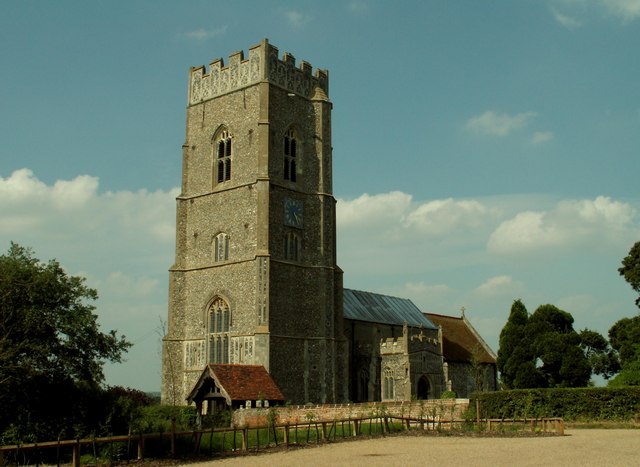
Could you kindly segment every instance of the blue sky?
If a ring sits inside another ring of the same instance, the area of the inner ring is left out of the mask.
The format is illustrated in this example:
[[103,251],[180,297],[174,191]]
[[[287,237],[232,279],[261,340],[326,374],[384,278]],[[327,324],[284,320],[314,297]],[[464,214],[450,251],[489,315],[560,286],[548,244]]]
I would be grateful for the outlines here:
[[40,259],[57,258],[70,273],[83,275],[99,292],[98,311],[103,329],[117,328],[135,343],[124,365],[107,366],[107,382],[151,390],[159,389],[161,320],[166,320],[167,283],[174,252],[175,197],[179,190],[188,69],[258,43],[265,36],[282,51],[329,71],[333,118],[334,195],[338,198],[338,260],[345,273],[345,286],[410,298],[425,311],[455,315],[463,305],[469,318],[494,349],[513,300],[521,297],[531,312],[542,303],[552,303],[574,314],[576,328],[592,328],[604,333],[617,319],[637,313],[631,288],[617,275],[617,267],[634,242],[640,240],[640,198],[637,180],[640,169],[640,0],[342,1],[181,1],[63,1],[7,1],[0,4],[0,142],[0,249],[6,252],[11,240],[33,248]]

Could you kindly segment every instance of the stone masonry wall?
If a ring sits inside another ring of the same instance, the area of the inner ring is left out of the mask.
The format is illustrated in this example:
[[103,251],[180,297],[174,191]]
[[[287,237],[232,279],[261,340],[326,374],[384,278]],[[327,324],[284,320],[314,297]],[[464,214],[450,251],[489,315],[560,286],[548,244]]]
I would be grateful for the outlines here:
[[232,426],[239,428],[263,426],[267,425],[270,412],[275,414],[275,424],[302,424],[312,422],[330,422],[337,420],[356,419],[386,414],[390,416],[407,417],[429,420],[460,420],[470,404],[468,399],[442,399],[436,400],[351,404],[288,406],[276,406],[269,408],[262,408],[240,409],[235,411],[232,418]]

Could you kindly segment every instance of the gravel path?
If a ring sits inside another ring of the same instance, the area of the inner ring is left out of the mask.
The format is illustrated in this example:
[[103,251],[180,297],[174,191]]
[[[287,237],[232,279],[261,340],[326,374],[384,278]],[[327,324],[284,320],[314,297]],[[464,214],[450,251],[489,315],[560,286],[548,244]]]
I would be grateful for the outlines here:
[[498,438],[444,437],[424,436],[402,436],[328,444],[317,447],[222,459],[190,465],[190,467],[247,466],[313,466],[320,465],[343,466],[466,466],[626,466],[640,466],[640,430],[617,429],[613,430],[594,429],[569,430],[564,437]]

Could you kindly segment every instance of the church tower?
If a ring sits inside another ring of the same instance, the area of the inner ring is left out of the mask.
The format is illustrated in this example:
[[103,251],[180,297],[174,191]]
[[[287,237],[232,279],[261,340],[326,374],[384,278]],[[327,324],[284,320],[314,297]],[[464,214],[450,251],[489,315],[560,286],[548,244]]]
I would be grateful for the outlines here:
[[177,199],[176,258],[170,272],[168,326],[163,343],[162,402],[181,405],[207,363],[221,363],[263,365],[290,402],[333,402],[347,399],[342,322],[342,272],[336,265],[336,216],[332,185],[331,104],[329,100],[328,72],[315,70],[304,60],[297,66],[291,54],[278,55],[278,49],[265,40],[250,49],[246,60],[242,51],[232,54],[226,67],[222,59],[190,70],[185,143],[183,147],[182,190]]

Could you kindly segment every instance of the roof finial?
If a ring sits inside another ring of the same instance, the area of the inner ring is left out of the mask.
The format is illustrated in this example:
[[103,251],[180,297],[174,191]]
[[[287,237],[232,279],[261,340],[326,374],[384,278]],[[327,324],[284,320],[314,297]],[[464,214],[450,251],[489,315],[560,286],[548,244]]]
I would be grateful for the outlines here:
[[465,316],[465,308],[463,305],[461,308],[461,317],[464,318]]

